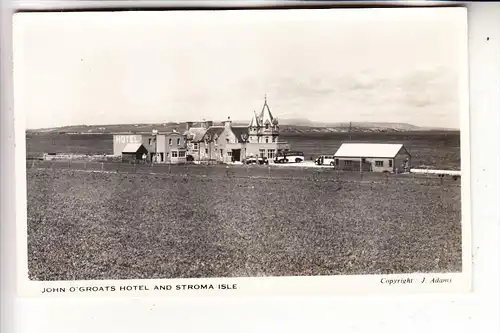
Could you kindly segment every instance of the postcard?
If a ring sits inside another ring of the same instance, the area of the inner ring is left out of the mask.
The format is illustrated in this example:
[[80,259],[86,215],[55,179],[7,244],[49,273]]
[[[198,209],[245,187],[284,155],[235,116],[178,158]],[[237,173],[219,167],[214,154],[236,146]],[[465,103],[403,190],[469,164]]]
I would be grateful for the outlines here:
[[171,296],[333,295],[470,292],[471,284],[470,170],[467,41],[467,13],[465,8],[362,8],[352,9],[243,10],[61,12],[19,13],[14,16],[14,98],[19,138],[16,150],[18,195],[17,234],[18,294],[26,297]]

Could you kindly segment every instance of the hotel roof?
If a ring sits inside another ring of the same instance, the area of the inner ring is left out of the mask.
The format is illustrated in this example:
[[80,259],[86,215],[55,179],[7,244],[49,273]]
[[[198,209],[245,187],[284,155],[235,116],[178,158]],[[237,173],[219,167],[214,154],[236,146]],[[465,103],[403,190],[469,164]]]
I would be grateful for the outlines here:
[[207,140],[212,141],[216,139],[216,137],[220,136],[223,132],[225,128],[224,126],[211,126],[205,133],[202,138],[202,140]]
[[200,142],[202,141],[204,136],[207,131],[207,129],[205,128],[195,128],[193,127],[184,133],[187,137],[188,139],[193,141],[194,142]]
[[[247,139],[248,141],[248,127],[238,126],[232,126],[231,129],[235,135],[239,143],[240,142],[245,142]],[[247,137],[246,140],[243,140],[242,135],[245,134],[246,134]]]

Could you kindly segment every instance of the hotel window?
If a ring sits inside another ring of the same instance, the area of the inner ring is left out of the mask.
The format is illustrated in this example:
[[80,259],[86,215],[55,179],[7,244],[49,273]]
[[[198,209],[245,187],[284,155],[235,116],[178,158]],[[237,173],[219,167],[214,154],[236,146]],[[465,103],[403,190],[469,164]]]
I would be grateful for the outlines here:
[[171,154],[172,152],[172,157],[175,158],[179,157],[178,156],[178,152],[176,151],[172,151]]
[[179,150],[178,155],[180,158],[184,158],[186,156],[186,152],[184,151],[180,151]]
[[352,161],[350,160],[345,160],[344,163],[346,165],[352,165]]
[[275,150],[269,149],[267,152],[267,157],[270,159],[274,159],[275,155]]
[[276,142],[277,141],[277,137],[275,136],[272,137],[272,142]]
[[265,126],[266,129],[269,129],[269,123],[266,123]]
[[227,154],[228,157],[231,157],[232,155],[232,151],[228,151]]
[[389,160],[389,167],[393,167],[393,161],[391,160]]
[[193,150],[198,150],[198,143],[194,143],[193,146]]
[[177,144],[179,147],[180,143],[180,138],[178,138],[177,140]]
[[269,141],[268,137],[266,137],[265,140],[266,143],[270,142]]
[[264,157],[265,155],[265,149],[259,149],[259,157]]
[[173,139],[169,138],[169,145],[172,145],[172,140]]
[[376,168],[377,167],[383,167],[384,164],[383,161],[375,161]]
[[209,152],[207,148],[205,150],[205,154],[209,154],[207,153]]
[[230,139],[228,138],[226,138],[226,143],[229,143],[230,141]]
[[223,149],[220,149],[220,156],[223,157],[224,156],[223,151]]

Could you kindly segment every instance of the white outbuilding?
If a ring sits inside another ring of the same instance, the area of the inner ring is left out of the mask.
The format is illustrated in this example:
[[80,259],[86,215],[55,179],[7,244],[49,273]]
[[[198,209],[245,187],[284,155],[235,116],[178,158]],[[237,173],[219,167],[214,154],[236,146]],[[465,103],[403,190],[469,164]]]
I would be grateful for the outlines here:
[[392,172],[402,172],[409,171],[411,163],[411,156],[403,144],[368,143],[343,143],[334,155],[336,168],[340,170],[353,171]]

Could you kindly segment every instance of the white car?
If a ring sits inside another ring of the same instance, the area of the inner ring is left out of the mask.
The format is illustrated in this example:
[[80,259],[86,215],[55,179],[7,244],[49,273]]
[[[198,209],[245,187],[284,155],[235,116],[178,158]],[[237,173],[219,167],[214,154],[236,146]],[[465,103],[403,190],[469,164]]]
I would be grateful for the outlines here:
[[315,159],[315,164],[320,165],[324,165],[335,166],[335,159],[333,155],[322,155]]
[[278,153],[274,160],[274,163],[300,163],[304,161],[304,154],[303,152],[293,151],[284,151]]

